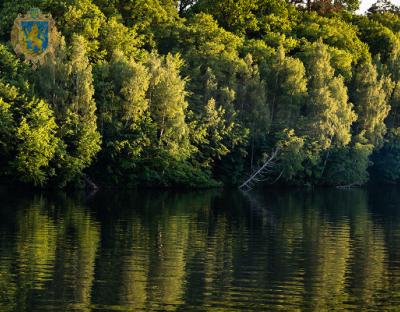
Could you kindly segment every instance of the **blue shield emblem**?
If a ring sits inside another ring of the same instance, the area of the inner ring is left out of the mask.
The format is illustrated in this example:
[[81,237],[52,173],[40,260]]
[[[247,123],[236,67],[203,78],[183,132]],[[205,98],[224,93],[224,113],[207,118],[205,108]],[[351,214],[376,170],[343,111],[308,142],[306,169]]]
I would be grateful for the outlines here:
[[38,8],[33,8],[24,16],[20,15],[15,19],[13,28],[11,34],[11,40],[16,53],[24,56],[26,62],[32,62],[35,69],[37,63],[43,63],[46,55],[54,53],[54,39],[57,35],[54,19],[48,14],[43,14]]
[[21,34],[23,38],[20,37],[22,45],[22,49],[29,53],[38,54],[43,53],[47,49],[49,41],[49,22],[45,21],[21,21]]

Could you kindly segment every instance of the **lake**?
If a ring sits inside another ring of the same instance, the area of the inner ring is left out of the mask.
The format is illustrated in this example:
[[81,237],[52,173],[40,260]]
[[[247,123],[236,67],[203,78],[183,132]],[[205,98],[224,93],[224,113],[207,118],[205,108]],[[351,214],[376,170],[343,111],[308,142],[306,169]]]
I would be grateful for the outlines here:
[[400,189],[395,186],[369,189],[273,190],[245,194],[238,191],[209,191],[184,193],[153,191],[124,192],[112,191],[100,191],[95,194],[65,194],[27,193],[23,195],[15,191],[1,190],[0,233],[0,311],[340,311],[345,310],[400,311]]

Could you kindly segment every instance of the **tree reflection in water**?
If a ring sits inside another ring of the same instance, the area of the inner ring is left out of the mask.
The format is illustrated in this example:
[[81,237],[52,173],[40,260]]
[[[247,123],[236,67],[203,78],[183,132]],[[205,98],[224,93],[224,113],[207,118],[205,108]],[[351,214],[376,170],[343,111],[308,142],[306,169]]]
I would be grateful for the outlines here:
[[22,197],[9,191],[2,191],[3,205],[0,214],[0,311],[74,310],[79,311],[108,310],[219,311],[303,310],[312,311],[369,310],[400,309],[400,192],[394,188],[384,189],[357,190],[271,191],[256,194],[250,199],[239,192],[210,192],[187,193],[157,192],[101,192],[88,199],[83,194],[65,195],[32,194]]

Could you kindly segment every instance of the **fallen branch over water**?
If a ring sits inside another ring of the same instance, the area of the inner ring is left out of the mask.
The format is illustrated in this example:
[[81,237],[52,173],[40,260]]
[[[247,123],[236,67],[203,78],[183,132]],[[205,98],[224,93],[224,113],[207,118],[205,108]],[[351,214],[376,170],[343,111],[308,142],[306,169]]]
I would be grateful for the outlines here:
[[251,190],[256,183],[264,181],[267,174],[271,173],[276,164],[274,160],[275,160],[278,154],[280,148],[276,148],[273,152],[271,156],[266,160],[262,166],[251,175],[249,179],[247,179],[244,183],[239,186],[239,189],[246,191],[247,191]]
[[356,182],[358,183],[352,183],[347,185],[337,186],[335,187],[339,189],[344,189],[355,188],[363,186],[361,185],[363,184]]

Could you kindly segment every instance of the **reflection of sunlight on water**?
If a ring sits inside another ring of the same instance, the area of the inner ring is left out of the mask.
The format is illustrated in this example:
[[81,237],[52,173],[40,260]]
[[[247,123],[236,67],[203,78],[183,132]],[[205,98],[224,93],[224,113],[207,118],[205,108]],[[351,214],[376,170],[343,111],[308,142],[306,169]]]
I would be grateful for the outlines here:
[[111,194],[100,193],[89,200],[60,196],[56,198],[37,197],[17,198],[10,197],[0,216],[0,311],[60,310],[89,311],[93,309],[104,310],[153,311],[198,310],[256,311],[265,310],[287,311],[304,310],[318,311],[351,309],[356,310],[380,310],[400,308],[400,215],[396,208],[400,202],[400,194],[397,190],[386,192],[383,198],[379,192],[360,190],[344,191],[323,190],[311,192],[296,191],[286,192],[267,192],[256,196],[257,205],[264,209],[256,209],[253,201],[236,192],[223,194],[205,193],[175,194],[171,193]]

